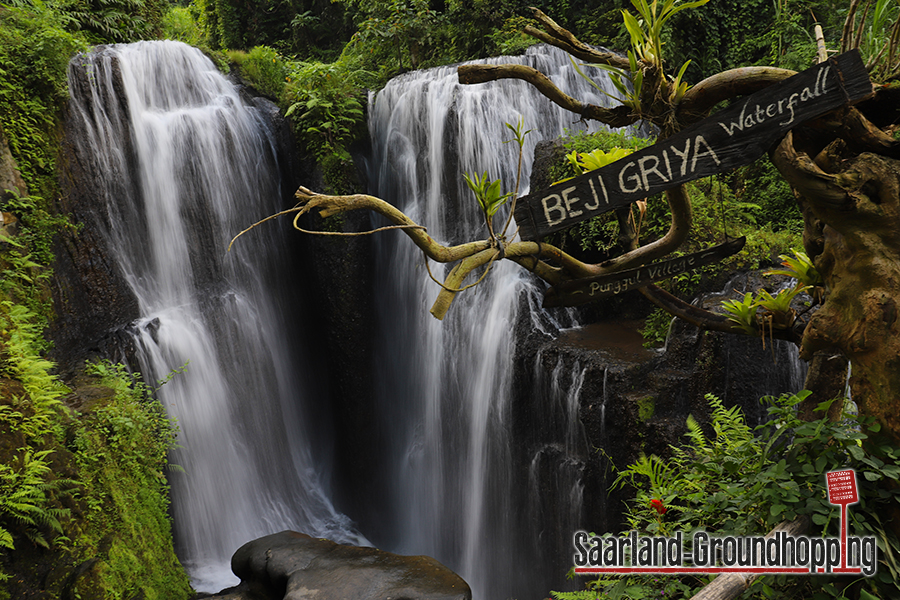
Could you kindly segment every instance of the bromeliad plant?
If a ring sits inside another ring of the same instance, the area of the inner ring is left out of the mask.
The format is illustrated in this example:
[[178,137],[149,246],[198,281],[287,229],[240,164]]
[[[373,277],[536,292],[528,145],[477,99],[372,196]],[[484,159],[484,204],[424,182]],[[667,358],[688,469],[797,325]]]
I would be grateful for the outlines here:
[[[581,153],[574,151],[565,156],[578,175],[600,168],[617,161],[625,157],[634,152],[634,149],[616,147],[607,152],[600,149],[595,149],[590,152],[585,152]],[[572,178],[568,178],[554,184],[566,181]]]
[[[629,65],[629,71],[614,65],[595,63],[587,65],[607,71],[613,84],[623,97],[615,99],[639,114],[646,104],[662,100],[673,105],[679,104],[690,86],[682,79],[691,61],[686,61],[679,69],[674,79],[667,80],[664,75],[662,52],[662,28],[674,15],[685,9],[694,8],[705,4],[710,0],[696,0],[685,2],[677,0],[632,0],[637,16],[626,10],[622,10],[624,24],[630,36],[631,48],[627,53]],[[583,72],[574,62],[577,72],[587,79]],[[658,88],[659,98],[649,97],[650,91],[655,95]]]
[[772,269],[765,272],[764,275],[783,275],[797,279],[800,284],[811,287],[823,285],[823,279],[806,253],[800,250],[792,249],[793,257],[785,255],[778,255],[783,262],[784,269]]
[[[796,297],[802,293],[808,292],[812,295],[814,304],[821,301],[821,287],[824,281],[807,255],[800,250],[792,249],[793,257],[780,255],[784,269],[773,269],[766,271],[764,275],[781,275],[795,278],[797,282],[793,287],[780,290],[775,296],[766,290],[761,290],[754,295],[749,292],[745,294],[742,300],[726,300],[721,303],[728,316],[728,319],[744,332],[753,335],[775,328],[782,329],[790,328],[796,320],[797,313],[791,306]],[[759,308],[763,309],[762,315],[756,316]]]

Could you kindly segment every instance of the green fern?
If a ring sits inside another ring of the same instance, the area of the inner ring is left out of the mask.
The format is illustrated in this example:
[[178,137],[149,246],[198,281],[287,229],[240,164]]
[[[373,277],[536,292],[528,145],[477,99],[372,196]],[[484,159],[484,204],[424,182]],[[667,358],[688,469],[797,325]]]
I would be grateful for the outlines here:
[[[51,506],[55,495],[68,494],[76,488],[77,482],[67,479],[58,479],[50,480],[51,470],[45,458],[52,452],[48,450],[34,452],[30,449],[26,449],[20,460],[19,469],[5,464],[0,464],[0,518],[9,519],[22,526],[27,537],[37,545],[48,548],[50,544],[47,540],[42,529],[49,529],[55,537],[63,532],[60,520],[69,516],[69,509]],[[0,545],[13,549],[12,535],[7,529],[0,527]]]
[[712,413],[713,427],[716,434],[717,440],[721,439],[725,446],[743,443],[754,439],[752,430],[746,423],[739,405],[727,409],[719,398],[711,394],[706,394],[706,398],[713,410]]
[[686,422],[688,432],[685,434],[694,445],[696,447],[704,451],[708,451],[710,447],[705,435],[700,425],[692,415],[688,415]]
[[610,488],[615,489],[628,484],[638,488],[644,488],[644,482],[641,478],[646,477],[650,492],[659,495],[664,495],[670,491],[675,479],[672,469],[659,457],[652,454],[648,456],[642,453],[636,462],[620,472]]

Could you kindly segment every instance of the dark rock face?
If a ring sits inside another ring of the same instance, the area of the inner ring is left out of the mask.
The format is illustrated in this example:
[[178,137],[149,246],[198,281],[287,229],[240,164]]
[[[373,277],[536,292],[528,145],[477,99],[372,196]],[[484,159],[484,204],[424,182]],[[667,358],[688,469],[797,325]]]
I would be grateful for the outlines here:
[[[331,427],[339,438],[333,446],[336,475],[333,480],[334,500],[341,511],[351,515],[368,532],[376,531],[379,523],[384,521],[377,498],[383,497],[383,491],[378,490],[377,474],[383,468],[374,449],[384,447],[378,428],[371,426],[377,419],[372,380],[376,360],[374,348],[374,325],[376,321],[373,288],[374,259],[373,236],[313,236],[296,232],[303,239],[310,261],[310,281],[316,292],[313,299],[321,340],[316,346],[329,355],[322,379],[326,381],[332,398]],[[341,220],[324,222],[316,215],[311,215],[301,224],[311,230],[331,229],[346,232],[371,230],[372,225],[368,214],[356,211],[341,216]]]
[[[55,275],[52,290],[56,318],[51,325],[49,334],[54,343],[54,358],[63,370],[72,369],[92,355],[117,356],[120,352],[110,352],[116,345],[115,332],[139,317],[138,303],[115,260],[110,254],[106,236],[109,229],[104,193],[95,181],[100,166],[88,148],[78,142],[88,138],[79,119],[68,116],[64,120],[65,131],[61,150],[60,171],[61,197],[57,204],[59,212],[67,215],[78,230],[68,229],[60,233],[55,244]],[[133,153],[127,162],[134,165]]]
[[[701,331],[678,320],[673,323],[666,349],[648,350],[641,347],[640,322],[617,319],[598,323],[554,337],[532,335],[519,354],[516,406],[520,407],[517,435],[523,465],[539,465],[540,476],[532,496],[538,498],[545,514],[559,514],[565,510],[565,489],[559,489],[560,475],[567,472],[581,484],[582,513],[577,516],[578,527],[597,532],[622,530],[624,501],[633,495],[628,491],[607,491],[615,476],[611,466],[622,468],[635,461],[641,453],[668,456],[671,445],[681,445],[686,428],[685,421],[690,413],[702,424],[709,423],[709,407],[704,395],[713,393],[728,406],[739,405],[751,427],[764,421],[767,413],[759,398],[801,390],[806,366],[797,361],[797,349],[787,342],[765,343],[756,338]],[[539,422],[531,415],[540,414],[532,407],[537,397],[559,399],[567,394],[578,394],[569,410],[575,412],[577,435],[563,434],[566,428],[543,415]],[[569,554],[571,531],[559,531],[556,555]],[[727,288],[757,287],[761,284],[750,276],[751,281],[731,280]],[[709,305],[723,299],[720,293],[697,301]]]
[[232,557],[232,571],[242,579],[241,585],[209,598],[220,600],[347,600],[471,600],[471,591],[464,580],[432,558],[424,556],[401,556],[372,548],[342,545],[323,539],[317,539],[301,533],[285,531],[249,542],[240,548]]
[[542,190],[550,187],[553,183],[552,179],[549,174],[549,171],[552,166],[564,163],[566,151],[561,137],[553,140],[546,140],[539,142],[535,148],[530,187],[532,191]]

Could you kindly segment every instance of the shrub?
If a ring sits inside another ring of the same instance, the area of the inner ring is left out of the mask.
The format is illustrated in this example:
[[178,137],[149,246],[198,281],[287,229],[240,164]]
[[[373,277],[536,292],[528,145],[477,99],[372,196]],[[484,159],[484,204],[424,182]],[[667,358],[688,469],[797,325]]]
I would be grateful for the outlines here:
[[[758,535],[768,533],[777,523],[804,515],[810,518],[815,533],[837,535],[840,508],[827,503],[824,472],[848,468],[857,470],[860,502],[851,513],[848,534],[877,536],[881,558],[876,576],[863,580],[860,598],[896,590],[898,540],[884,527],[883,514],[900,499],[900,488],[894,483],[900,479],[900,448],[881,443],[869,435],[877,435],[881,427],[871,419],[844,412],[842,421],[832,422],[826,417],[808,423],[796,417],[796,406],[810,394],[805,391],[798,394],[761,400],[769,405],[770,421],[752,429],[747,425],[738,407],[728,408],[714,396],[706,395],[712,411],[710,424],[703,425],[691,416],[687,421],[687,443],[671,449],[671,457],[645,456],[619,472],[613,487],[627,486],[636,491],[633,500],[628,503],[627,525],[641,535],[669,535],[676,531],[692,532],[701,529],[721,535]],[[689,597],[707,582],[693,576],[677,577],[630,576],[621,578],[602,577],[588,584],[590,590],[567,597],[587,599],[631,588],[630,597]],[[764,576],[754,582],[749,593],[775,598],[775,588],[785,597],[842,598],[843,587],[860,583],[835,576],[817,575],[812,577]],[[817,410],[825,415],[832,401],[822,403]],[[667,509],[663,515],[652,504],[659,500]]]

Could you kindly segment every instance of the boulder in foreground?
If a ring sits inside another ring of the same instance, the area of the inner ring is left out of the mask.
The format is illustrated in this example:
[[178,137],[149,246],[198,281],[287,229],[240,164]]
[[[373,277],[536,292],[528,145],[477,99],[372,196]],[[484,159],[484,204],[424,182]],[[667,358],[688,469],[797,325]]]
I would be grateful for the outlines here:
[[291,531],[285,531],[254,540],[239,548],[232,558],[232,570],[242,580],[240,585],[212,598],[258,600],[268,599],[289,600],[396,600],[471,600],[471,589],[462,578],[433,558],[425,556],[403,556],[368,547],[349,546]]

